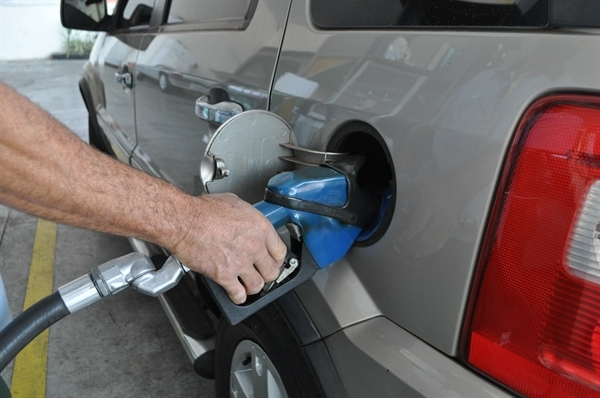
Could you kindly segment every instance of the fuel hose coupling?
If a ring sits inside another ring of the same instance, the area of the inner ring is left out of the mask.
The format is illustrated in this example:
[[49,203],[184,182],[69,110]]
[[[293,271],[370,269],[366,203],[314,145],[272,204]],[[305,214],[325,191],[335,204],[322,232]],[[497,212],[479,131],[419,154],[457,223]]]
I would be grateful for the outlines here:
[[102,298],[114,295],[131,286],[143,293],[155,297],[174,287],[189,269],[172,256],[168,258],[164,265],[158,271],[148,256],[138,253],[131,253],[121,257],[111,260],[91,270],[89,274],[81,277],[59,288],[58,291],[70,313],[78,311],[94,303]]
[[40,333],[61,319],[94,303],[104,297],[113,295],[132,285],[139,291],[152,296],[156,296],[175,286],[188,269],[171,256],[160,269],[156,270],[150,258],[142,254],[132,253],[105,263],[91,270],[90,273],[62,286],[55,292],[31,306],[0,331],[0,372],[4,369],[13,358],[31,341]]

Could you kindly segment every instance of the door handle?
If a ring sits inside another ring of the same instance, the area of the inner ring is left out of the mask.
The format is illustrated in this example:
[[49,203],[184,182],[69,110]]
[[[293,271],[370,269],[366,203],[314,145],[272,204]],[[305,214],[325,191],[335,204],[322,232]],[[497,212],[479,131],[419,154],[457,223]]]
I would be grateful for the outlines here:
[[126,72],[120,73],[116,72],[115,74],[115,78],[117,82],[122,84],[126,87],[128,88],[132,88],[133,86],[133,80],[132,75],[130,72]]
[[240,104],[230,101],[225,101],[210,105],[208,96],[202,96],[196,100],[195,110],[195,114],[201,119],[214,124],[221,124],[230,118],[240,113],[244,110]]

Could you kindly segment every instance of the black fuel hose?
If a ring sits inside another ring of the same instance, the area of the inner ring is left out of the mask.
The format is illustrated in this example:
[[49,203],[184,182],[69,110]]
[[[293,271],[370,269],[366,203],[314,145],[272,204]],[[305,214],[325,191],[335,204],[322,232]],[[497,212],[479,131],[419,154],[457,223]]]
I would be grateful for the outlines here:
[[18,316],[13,321],[0,331],[0,372],[3,371],[10,361],[33,339],[46,329],[66,316],[70,314],[59,292],[57,291],[36,303]]

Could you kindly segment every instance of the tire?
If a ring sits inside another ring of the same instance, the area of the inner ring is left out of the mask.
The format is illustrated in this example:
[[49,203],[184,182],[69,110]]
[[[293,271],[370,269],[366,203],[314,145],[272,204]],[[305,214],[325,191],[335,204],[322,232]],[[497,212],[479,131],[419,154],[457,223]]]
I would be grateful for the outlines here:
[[88,117],[88,137],[90,145],[107,154],[112,155],[108,148],[108,147],[96,129],[91,113]]
[[[83,101],[88,112],[88,141],[90,145],[107,154],[114,156],[109,149],[110,147],[107,140],[100,132],[101,131],[96,118],[97,116],[93,104],[92,97],[90,93],[89,85],[85,78],[81,78],[79,82],[79,86]],[[103,93],[103,84],[101,87]]]
[[171,88],[171,86],[169,80],[169,79],[166,74],[160,72],[158,81],[159,87],[163,92],[169,92]]
[[230,397],[245,398],[288,397],[292,398],[303,397],[318,397],[322,395],[316,381],[300,347],[277,309],[274,305],[270,305],[238,325],[232,326],[222,319],[217,338],[215,366],[215,382],[217,398],[225,398]]

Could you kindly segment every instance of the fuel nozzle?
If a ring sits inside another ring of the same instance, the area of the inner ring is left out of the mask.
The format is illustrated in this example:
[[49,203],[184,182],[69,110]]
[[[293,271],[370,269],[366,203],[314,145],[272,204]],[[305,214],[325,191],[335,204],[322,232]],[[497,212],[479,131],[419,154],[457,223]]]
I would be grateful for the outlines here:
[[358,172],[365,162],[364,155],[351,155],[341,160],[316,167],[306,168],[278,174],[269,181],[263,201],[255,205],[271,222],[276,229],[290,222],[300,227],[304,244],[320,268],[324,268],[344,257],[363,229],[371,224],[379,211],[380,201],[375,195],[359,185],[357,180]]
[[246,303],[239,305],[233,303],[221,287],[209,279],[204,279],[225,316],[231,324],[236,324],[302,283],[311,278],[317,270],[327,267],[345,256],[364,228],[368,227],[378,215],[382,201],[372,192],[362,187],[358,182],[358,174],[365,161],[364,155],[350,155],[340,160],[317,167],[311,167],[280,173],[269,180],[263,200],[254,206],[266,216],[276,229],[286,225],[291,225],[302,243],[300,251],[289,252],[281,269],[280,275],[274,283],[267,284],[261,293],[248,297]]

